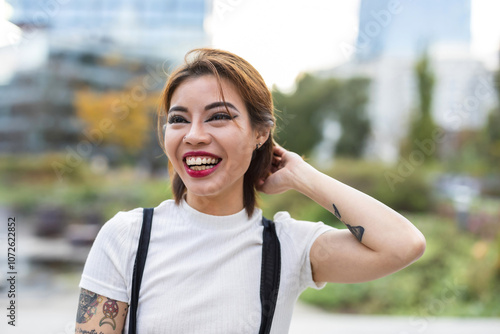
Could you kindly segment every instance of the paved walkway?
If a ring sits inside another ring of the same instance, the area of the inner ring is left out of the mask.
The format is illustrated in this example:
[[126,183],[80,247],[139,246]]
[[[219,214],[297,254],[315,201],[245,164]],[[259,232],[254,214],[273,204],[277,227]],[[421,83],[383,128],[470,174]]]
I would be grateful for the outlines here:
[[[72,275],[54,275],[44,271],[28,268],[25,262],[20,260],[18,265],[20,274],[19,281],[37,287],[18,286],[18,291],[16,327],[8,326],[7,321],[7,302],[5,286],[0,284],[0,334],[69,334],[73,333],[79,294],[78,283],[81,269]],[[368,316],[333,314],[322,311],[310,306],[299,303],[295,309],[290,329],[289,334],[302,334],[306,333],[321,334],[446,334],[500,334],[500,318],[490,319],[424,318],[404,317]],[[23,236],[20,240],[21,250],[20,254],[35,249],[40,257],[42,246],[35,244]],[[51,253],[47,252],[46,256],[53,256],[56,246],[60,246],[56,252],[66,256],[68,252],[64,245],[52,244],[48,249]],[[0,234],[1,244],[5,241],[5,235]]]
[[[302,334],[306,333],[323,334],[438,334],[496,334],[500,333],[500,319],[488,319],[422,318],[371,316],[345,315],[327,313],[307,305],[299,303],[295,309],[289,334]],[[67,334],[74,333],[74,323],[79,293],[76,289],[47,294],[40,292],[28,298],[21,298],[18,303],[17,326],[13,327],[6,324],[5,316],[1,316],[0,334]],[[1,309],[4,309],[3,303]]]
[[302,334],[306,333],[323,334],[416,334],[500,334],[500,318],[493,319],[475,318],[468,319],[456,318],[425,318],[409,317],[369,316],[334,314],[328,313],[300,303],[296,306],[290,329],[289,334]]

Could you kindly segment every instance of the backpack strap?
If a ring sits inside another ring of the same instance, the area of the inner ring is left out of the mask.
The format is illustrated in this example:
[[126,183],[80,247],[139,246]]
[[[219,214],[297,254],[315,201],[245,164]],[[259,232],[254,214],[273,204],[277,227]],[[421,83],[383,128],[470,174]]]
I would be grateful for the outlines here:
[[133,274],[132,285],[131,300],[129,312],[129,334],[136,334],[136,321],[139,293],[144,269],[148,251],[151,232],[152,221],[154,210],[154,208],[144,208],[143,213],[143,221],[140,236],[137,252],[134,265]]
[[270,332],[274,313],[277,301],[280,281],[281,265],[281,260],[280,243],[277,236],[274,222],[263,217],[262,220],[264,228],[263,233],[262,263],[261,272],[261,284],[260,288],[261,310],[261,324],[259,334],[269,334]]

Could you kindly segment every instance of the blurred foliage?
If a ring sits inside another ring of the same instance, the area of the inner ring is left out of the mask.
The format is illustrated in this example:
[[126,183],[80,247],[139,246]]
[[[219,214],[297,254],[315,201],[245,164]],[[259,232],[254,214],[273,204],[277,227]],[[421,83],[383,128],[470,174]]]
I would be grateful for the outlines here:
[[362,156],[366,141],[370,132],[370,122],[366,111],[366,107],[368,100],[368,92],[369,80],[361,78],[354,78],[349,80],[344,84],[340,99],[336,101],[337,106],[338,118],[342,129],[342,133],[336,146],[336,156],[359,158]]
[[96,92],[89,89],[85,89],[75,92],[74,106],[78,116],[85,124],[84,136],[94,142],[95,145],[106,144],[115,145],[122,148],[127,152],[133,153],[143,148],[148,141],[153,124],[153,115],[157,109],[158,105],[158,98],[157,94],[151,94],[139,84],[134,85],[134,82],[130,82],[123,91],[116,91]]
[[[145,205],[155,205],[171,195],[166,176],[160,176],[165,180],[159,180],[149,177],[147,172],[131,168],[113,169],[104,174],[94,173],[85,161],[74,167],[71,172],[66,174],[62,182],[58,177],[51,162],[65,160],[62,156],[52,154],[43,156],[9,157],[0,158],[0,180],[2,185],[0,193],[0,202],[11,205],[27,214],[33,214],[39,206],[63,206],[74,211],[76,217],[81,212],[91,207],[108,215],[117,210]],[[379,163],[355,160],[339,159],[332,168],[324,172],[351,186],[372,196],[398,211],[426,211],[431,209],[432,203],[431,189],[422,169],[417,169],[401,183],[396,184],[395,189],[391,189],[384,174],[390,171],[397,173],[393,168]],[[304,219],[334,224],[339,223],[329,212],[297,192],[291,191],[280,195],[270,196],[262,195],[261,203],[265,214],[271,215],[278,211],[286,210],[298,219]],[[164,181],[166,186],[160,186]]]
[[434,215],[408,214],[407,217],[423,232],[427,240],[427,249],[422,258],[403,270],[378,280],[356,284],[329,284],[322,290],[307,289],[301,296],[302,300],[335,312],[412,315],[422,319],[435,316],[498,316],[500,312],[500,301],[497,297],[500,293],[500,234],[494,241],[485,241],[476,236],[458,231],[453,221],[440,218]]
[[[484,195],[495,196],[500,196],[500,171],[498,167],[500,164],[500,105],[498,105],[490,111],[485,125],[480,129],[466,129],[453,133],[448,134],[449,138],[448,142],[452,143],[443,156],[442,163],[446,170],[457,173],[462,173],[485,179],[483,183],[482,192]],[[500,71],[495,72],[495,86],[498,97],[498,101],[500,101]]]
[[[421,317],[446,315],[483,316],[492,316],[500,314],[500,303],[497,297],[500,292],[500,238],[497,228],[484,230],[476,235],[458,230],[452,219],[421,213],[405,213],[407,217],[423,232],[427,239],[427,249],[422,259],[400,272],[372,282],[351,285],[341,284],[329,284],[322,291],[306,290],[301,298],[306,301],[337,312],[380,313],[389,314],[413,314]],[[27,223],[36,221],[38,208],[63,208],[68,223],[85,222],[90,212],[95,223],[103,224],[118,212],[140,207],[155,206],[172,196],[167,176],[151,177],[141,169],[123,168],[110,170],[104,173],[95,173],[85,161],[61,182],[52,169],[51,162],[62,158],[56,155],[44,156],[0,157],[0,203],[22,213]],[[326,173],[358,189],[366,192],[399,211],[418,211],[429,210],[432,198],[424,172],[425,168],[418,169],[392,192],[383,174],[391,169],[384,165],[371,162],[339,159]],[[339,228],[346,228],[331,213],[297,192],[290,191],[283,194],[274,196],[262,195],[261,204],[265,215],[271,219],[275,212],[286,210],[295,218],[313,221],[321,221]],[[490,222],[498,227],[498,201],[478,201],[476,210],[491,212]],[[485,219],[477,213],[477,219],[470,219],[475,230]]]
[[[48,153],[50,154],[28,155],[2,155],[0,158],[0,183],[11,186],[20,182],[27,183],[36,183],[53,182],[57,180],[57,178],[52,166],[52,161],[64,160],[64,155],[61,153]],[[75,167],[72,174],[68,176],[68,180],[78,180],[84,178],[87,171],[84,164]]]
[[486,126],[487,152],[487,156],[491,165],[496,167],[500,166],[500,106],[491,111]]
[[[399,173],[396,167],[392,167],[376,162],[345,159],[338,159],[330,169],[322,171],[326,174],[377,199],[397,211],[424,212],[432,209],[432,199],[430,182],[424,169],[417,169],[410,175],[404,178],[402,182],[391,187],[385,175],[390,172],[395,174]],[[343,226],[331,213],[303,195],[294,191],[290,191],[283,194],[270,196],[262,195],[262,205],[265,214],[271,217],[274,212],[281,211],[289,211],[291,215],[297,219],[303,219],[313,221],[320,221],[335,226]]]
[[[410,125],[408,136],[401,144],[401,155],[407,157],[413,152],[421,150],[422,143],[434,139],[437,127],[433,120],[432,113],[432,103],[435,78],[430,65],[430,58],[425,52],[417,62],[414,69],[418,87],[418,106],[413,112],[411,116]],[[428,163],[433,161],[436,154],[436,150],[426,152],[426,158],[423,163]]]
[[497,101],[499,101],[499,104],[492,110],[490,112],[485,129],[486,144],[487,156],[490,163],[496,170],[500,164],[500,70],[500,69],[496,71],[494,78],[494,83],[497,95]]
[[443,164],[448,172],[463,173],[473,176],[482,176],[488,173],[489,169],[489,163],[485,158],[486,151],[485,140],[481,130],[468,130],[462,130],[453,134],[450,134],[450,140],[453,144],[452,149],[446,152],[446,156],[443,160]]
[[277,109],[282,112],[277,114],[279,119],[278,125],[277,138],[288,149],[303,155],[309,155],[311,151],[322,139],[322,133],[325,119],[336,121],[340,124],[342,131],[336,147],[336,151],[338,155],[350,157],[361,157],[370,129],[370,123],[365,109],[368,101],[368,92],[369,80],[365,78],[354,78],[346,80],[334,79],[320,79],[309,74],[305,74],[296,81],[296,89],[292,94],[287,94],[275,89],[273,93],[274,102]]
[[36,216],[39,209],[48,207],[61,209],[66,212],[70,220],[78,220],[84,215],[92,211],[101,215],[107,220],[120,210],[128,210],[142,206],[155,206],[164,200],[171,197],[168,176],[150,177],[148,171],[135,168],[124,167],[103,173],[94,173],[85,160],[73,168],[71,172],[66,174],[63,180],[59,179],[51,164],[55,161],[64,161],[64,156],[57,154],[49,154],[37,156],[18,156],[12,157],[4,156],[0,158],[0,203],[9,206],[14,210],[20,212],[25,216]]

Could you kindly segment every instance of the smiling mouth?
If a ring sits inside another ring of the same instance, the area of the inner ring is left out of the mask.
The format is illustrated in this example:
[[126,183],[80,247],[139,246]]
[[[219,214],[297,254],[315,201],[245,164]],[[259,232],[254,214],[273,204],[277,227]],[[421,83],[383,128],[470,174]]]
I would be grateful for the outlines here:
[[217,164],[219,164],[222,159],[219,158],[199,156],[192,156],[190,157],[186,157],[185,160],[186,165],[192,170],[197,171],[201,171],[214,168]]

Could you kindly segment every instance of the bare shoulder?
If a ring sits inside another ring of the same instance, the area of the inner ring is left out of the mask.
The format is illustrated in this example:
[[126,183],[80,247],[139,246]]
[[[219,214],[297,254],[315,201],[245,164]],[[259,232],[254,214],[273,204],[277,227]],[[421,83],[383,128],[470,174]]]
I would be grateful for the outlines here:
[[88,334],[92,333],[101,334],[115,334],[122,333],[128,310],[128,304],[123,302],[108,298],[82,288],[81,290],[77,312],[75,333],[80,334]]

